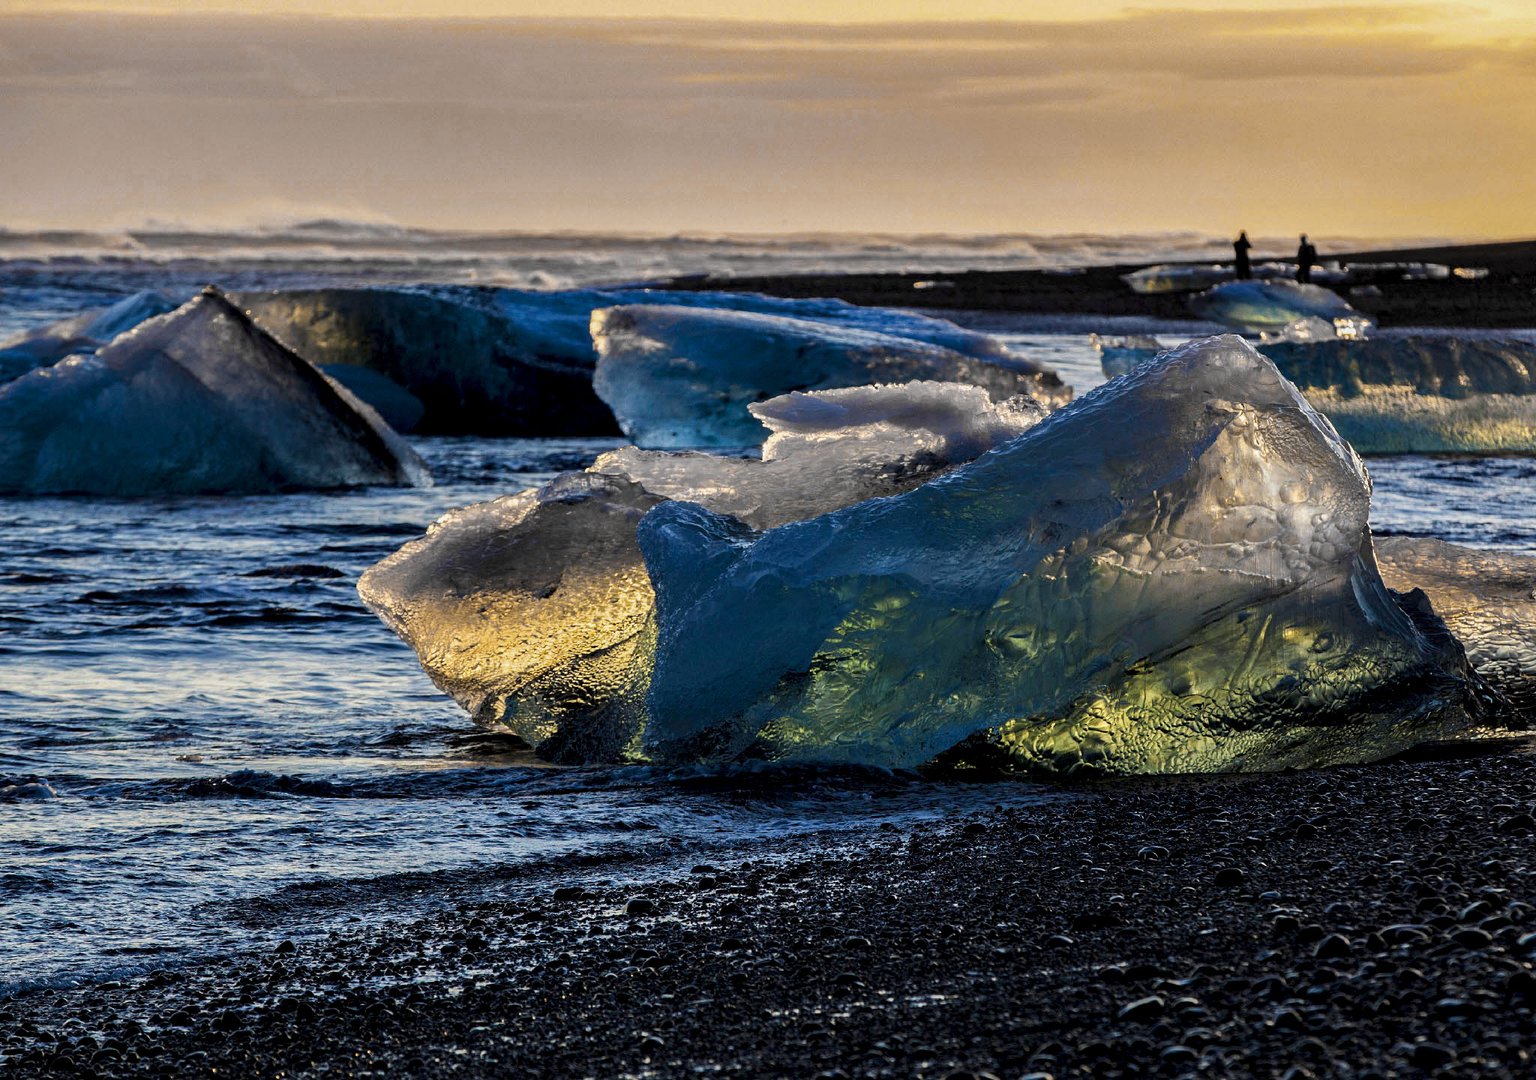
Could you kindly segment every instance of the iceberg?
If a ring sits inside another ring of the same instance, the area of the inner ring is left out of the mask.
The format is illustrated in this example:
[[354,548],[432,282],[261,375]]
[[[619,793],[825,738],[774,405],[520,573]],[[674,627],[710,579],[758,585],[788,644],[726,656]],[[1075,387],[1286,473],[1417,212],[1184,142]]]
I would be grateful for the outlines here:
[[1245,280],[1225,283],[1191,297],[1188,304],[1200,316],[1246,332],[1279,331],[1300,319],[1316,317],[1333,324],[1340,337],[1363,337],[1370,329],[1371,321],[1331,290],[1318,285],[1303,284],[1282,280]]
[[0,493],[83,493],[113,495],[256,492],[372,484],[421,485],[431,481],[420,458],[365,404],[258,328],[222,294],[211,288],[174,312],[145,321],[92,355],[73,357],[31,372],[0,388]]
[[745,447],[760,444],[768,433],[748,406],[785,393],[917,380],[965,383],[983,388],[996,401],[1025,393],[1049,405],[1065,404],[1072,393],[1053,372],[1003,351],[981,358],[928,342],[854,327],[836,327],[824,322],[748,312],[661,305],[629,305],[596,310],[592,315],[591,332],[599,357],[594,383],[598,395],[612,408],[625,435],[639,445],[652,448]]
[[857,306],[831,299],[787,300],[749,294],[670,292],[640,288],[544,292],[473,286],[395,286],[242,292],[234,298],[254,319],[299,354],[343,379],[383,412],[391,407],[389,398],[368,397],[374,386],[363,382],[358,370],[372,371],[418,401],[423,411],[416,429],[424,433],[505,436],[605,435],[619,432],[612,414],[591,386],[597,357],[589,329],[593,310],[624,304],[660,304],[783,315],[838,327],[893,334],[977,357],[1007,359],[1007,350],[994,339],[941,320],[903,312]]
[[427,534],[365,572],[357,587],[364,602],[414,648],[426,673],[482,726],[516,733],[550,761],[620,761],[639,756],[655,640],[654,593],[634,534],[644,512],[666,499],[691,499],[760,529],[817,515],[870,498],[898,494],[1027,430],[1046,414],[1027,398],[993,403],[981,388],[957,384],[916,383],[789,395],[751,407],[772,431],[759,460],[626,449],[605,454],[586,473],[566,474],[539,489],[456,510],[435,523]]
[[1523,713],[1526,724],[1536,722],[1536,557],[1486,550],[1476,550],[1428,538],[1377,537],[1376,545],[1382,576],[1390,588],[1420,587],[1427,593],[1435,609],[1466,649],[1467,656],[1476,671]]
[[1266,770],[1372,760],[1473,724],[1480,706],[1465,655],[1420,594],[1391,594],[1377,572],[1368,525],[1369,484],[1359,458],[1267,359],[1229,335],[1183,346],[1090,393],[1002,446],[909,492],[761,532],[693,503],[663,502],[642,518],[637,535],[656,595],[657,634],[644,745],[659,760],[763,759],[912,766],[951,752],[966,760],[992,755],[1020,770],[1056,774]]
[[94,353],[106,343],[149,319],[169,312],[180,306],[179,302],[158,291],[143,291],[126,297],[107,307],[91,309],[73,317],[27,331],[0,342],[0,384],[15,378],[35,368],[50,366],[71,355]]

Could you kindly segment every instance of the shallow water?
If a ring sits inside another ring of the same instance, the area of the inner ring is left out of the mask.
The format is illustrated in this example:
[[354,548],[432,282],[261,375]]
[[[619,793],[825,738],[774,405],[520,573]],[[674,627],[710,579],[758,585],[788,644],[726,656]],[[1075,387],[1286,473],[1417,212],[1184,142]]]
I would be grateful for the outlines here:
[[[438,481],[430,490],[375,489],[283,496],[146,500],[0,499],[6,542],[0,550],[0,990],[160,964],[177,955],[321,931],[333,921],[400,903],[402,875],[538,860],[566,853],[630,853],[666,846],[743,846],[764,838],[960,812],[973,806],[1059,797],[1027,784],[949,786],[912,777],[840,772],[700,777],[690,770],[546,768],[507,741],[477,734],[461,711],[429,683],[409,650],[364,609],[354,593],[357,575],[449,509],[539,483],[562,470],[582,467],[615,440],[415,439]],[[1528,459],[1408,458],[1372,460],[1377,528],[1536,552],[1535,464]],[[9,291],[0,301],[0,324],[22,325],[69,312],[92,289],[108,300],[120,281],[87,273],[78,283]],[[1056,368],[1081,391],[1101,381],[1097,356],[1078,330],[1005,334],[1010,344]],[[318,906],[305,898],[323,884],[346,883],[347,903]],[[1172,326],[1169,344],[1195,331]],[[260,919],[240,913],[260,901]]]

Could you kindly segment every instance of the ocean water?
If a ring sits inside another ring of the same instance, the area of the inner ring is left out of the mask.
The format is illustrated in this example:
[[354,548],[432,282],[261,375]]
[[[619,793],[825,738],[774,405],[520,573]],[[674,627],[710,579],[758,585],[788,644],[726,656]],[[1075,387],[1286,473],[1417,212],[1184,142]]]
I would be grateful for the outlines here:
[[[127,500],[72,498],[0,499],[0,997],[30,985],[96,978],[173,962],[179,957],[323,931],[338,921],[401,911],[422,875],[473,875],[490,866],[581,856],[699,850],[740,854],[764,839],[966,812],[969,808],[1063,797],[1028,784],[949,785],[912,776],[845,772],[700,774],[698,770],[548,768],[506,739],[480,734],[421,672],[411,651],[359,604],[356,577],[447,510],[540,483],[561,470],[583,467],[614,440],[414,439],[438,481],[430,490],[373,489],[266,497]],[[180,241],[171,254],[82,254],[61,240],[51,255],[35,236],[24,251],[0,238],[0,334],[146,287],[185,288],[210,280],[248,286],[381,279],[380,263],[412,279],[444,278],[413,250],[349,267],[333,255],[235,251],[228,237]],[[1536,553],[1536,463],[1525,458],[1376,458],[1376,528]],[[1101,380],[1084,326],[1013,325],[1004,340],[1051,365],[1082,391]],[[604,273],[639,261],[632,242],[593,244],[582,253]],[[684,273],[699,266],[673,252],[653,262]],[[1170,344],[1199,331],[1198,326],[1161,326]],[[221,252],[232,251],[230,277],[217,273]]]

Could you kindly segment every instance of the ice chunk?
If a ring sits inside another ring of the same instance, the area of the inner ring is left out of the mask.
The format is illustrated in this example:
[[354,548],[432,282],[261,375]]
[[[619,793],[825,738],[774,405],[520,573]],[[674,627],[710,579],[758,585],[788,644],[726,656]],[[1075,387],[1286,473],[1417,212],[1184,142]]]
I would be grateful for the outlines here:
[[91,356],[76,357],[31,372],[0,389],[0,492],[134,495],[155,493],[248,492],[371,484],[414,484],[430,482],[421,460],[370,408],[258,328],[220,293],[211,289],[174,312],[143,323]]
[[1536,722],[1536,557],[1467,548],[1431,539],[1378,536],[1376,544],[1381,573],[1389,587],[1402,591],[1416,587],[1424,589],[1435,609],[1464,646],[1473,667],[1525,714],[1525,723]]
[[[1459,452],[1470,453],[1536,453],[1536,343],[1513,339],[1407,336],[1356,341],[1337,339],[1319,341],[1265,342],[1259,348],[1358,451],[1364,454]],[[1149,349],[1115,349],[1111,346],[1102,347],[1105,374],[1112,376],[1153,356]]]
[[363,600],[415,649],[425,671],[483,726],[515,732],[549,759],[564,761],[618,760],[637,753],[654,645],[653,593],[634,535],[640,515],[663,498],[688,498],[762,528],[822,513],[874,496],[897,494],[1026,430],[1045,414],[1023,398],[993,404],[979,387],[918,383],[903,387],[867,387],[789,396],[752,406],[774,432],[760,461],[629,449],[605,455],[585,474],[566,474],[541,489],[454,511],[416,540],[365,573],[358,587]]
[[323,367],[345,364],[369,370],[388,379],[420,402],[424,411],[417,428],[421,433],[514,436],[592,435],[617,433],[611,414],[592,392],[590,345],[570,346],[536,322],[529,327],[506,315],[497,304],[497,292],[456,287],[317,289],[240,294],[235,300],[261,324],[300,355]]
[[659,496],[700,503],[759,529],[816,516],[863,500],[907,491],[950,466],[967,461],[1031,428],[1047,414],[1043,406],[1026,396],[993,403],[984,389],[966,384],[915,382],[902,385],[870,386],[805,393],[798,392],[749,406],[749,411],[772,433],[763,446],[761,460],[626,448],[602,455],[591,470],[623,476]]
[[1270,344],[1260,347],[1359,452],[1369,454],[1432,452],[1536,452],[1536,343],[1513,339],[1408,336],[1357,341]]
[[1340,339],[1338,329],[1332,321],[1315,316],[1306,316],[1287,324],[1278,330],[1261,332],[1262,343],[1308,343]]
[[1368,529],[1368,483],[1359,459],[1269,362],[1230,335],[1184,346],[1105,385],[1007,444],[915,490],[759,533],[693,503],[661,503],[642,520],[638,536],[657,596],[658,633],[646,745],[665,759],[758,757],[911,766],[964,744],[964,754],[998,753],[1018,767],[1043,771],[1124,773],[1278,769],[1376,758],[1468,725],[1477,707],[1463,653],[1423,604],[1398,602],[1377,574]]
[[1001,355],[983,360],[922,341],[806,320],[744,312],[651,305],[600,309],[592,315],[592,335],[599,357],[594,384],[599,396],[611,406],[627,436],[641,446],[666,448],[751,446],[760,443],[768,433],[749,411],[748,405],[786,392],[925,380],[967,383],[984,388],[995,401],[1025,393],[1051,404],[1064,403],[1071,395],[1054,374],[1023,359]]
[[159,291],[143,291],[126,297],[107,307],[88,310],[76,316],[25,332],[0,343],[0,383],[15,378],[34,368],[49,366],[71,355],[90,354],[114,338],[147,320],[174,310],[180,304]]
[[395,432],[408,433],[415,429],[425,412],[425,407],[418,398],[386,376],[369,368],[351,364],[329,364],[319,368],[325,373],[375,410]]
[[1317,317],[1342,327],[1351,336],[1363,336],[1369,330],[1369,320],[1334,292],[1321,286],[1278,280],[1266,281],[1248,280],[1225,283],[1190,298],[1190,306],[1199,315],[1238,329],[1252,332],[1280,330],[1299,319]]
[[1143,268],[1131,273],[1121,275],[1121,279],[1136,293],[1145,295],[1202,290],[1235,277],[1235,269],[1229,264],[1190,265],[1186,264],[1160,264]]
[[618,477],[568,473],[542,488],[453,511],[434,524],[426,534],[367,571],[358,583],[364,602],[415,649],[425,672],[482,726],[516,733],[550,761],[617,761],[630,753],[641,728],[654,644],[654,597],[634,536],[640,516],[661,499]]
[[1148,361],[1164,350],[1164,346],[1154,337],[1146,335],[1132,335],[1116,338],[1105,338],[1092,332],[1089,336],[1091,347],[1100,354],[1102,371],[1107,378],[1113,378],[1127,373],[1141,363]]
[[785,315],[840,327],[896,334],[982,358],[1007,359],[1007,350],[996,340],[938,319],[824,299],[788,300],[749,294],[671,292],[638,288],[547,292],[468,286],[413,286],[409,287],[335,288],[241,293],[235,298],[256,320],[301,355],[321,366],[352,365],[382,374],[421,402],[425,412],[417,429],[425,433],[541,436],[611,434],[618,431],[609,408],[595,396],[591,384],[596,358],[589,328],[592,310],[615,305],[650,303]]

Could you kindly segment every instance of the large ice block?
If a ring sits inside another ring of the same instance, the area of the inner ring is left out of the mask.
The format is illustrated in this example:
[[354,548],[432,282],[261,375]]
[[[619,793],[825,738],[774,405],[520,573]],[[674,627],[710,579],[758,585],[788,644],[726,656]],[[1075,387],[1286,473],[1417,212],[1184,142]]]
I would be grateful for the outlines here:
[[1376,544],[1382,575],[1389,587],[1401,590],[1417,586],[1427,593],[1435,609],[1464,646],[1472,666],[1523,713],[1525,726],[1536,724],[1536,557],[1504,552],[1473,549],[1427,538],[1377,537]]
[[0,388],[0,493],[86,493],[116,495],[252,492],[375,484],[419,484],[431,482],[420,459],[369,407],[265,333],[212,288],[174,312],[142,323],[93,355],[76,357],[33,371]]
[[591,329],[599,358],[594,383],[597,393],[612,409],[626,435],[640,446],[657,448],[740,447],[760,444],[768,433],[750,412],[749,405],[787,392],[926,380],[966,383],[984,388],[995,401],[1025,393],[1053,406],[1071,398],[1054,373],[1030,362],[1001,352],[983,359],[912,338],[762,313],[656,305],[603,308],[593,313]]
[[1045,411],[1025,398],[992,403],[984,390],[969,385],[916,383],[791,395],[752,406],[773,432],[759,460],[627,449],[603,455],[586,474],[566,474],[540,489],[454,511],[416,540],[365,573],[358,586],[363,600],[415,650],[426,672],[483,726],[514,732],[554,761],[616,760],[637,754],[654,644],[653,593],[634,533],[642,513],[665,498],[690,499],[762,528],[817,515],[870,498],[900,493],[1023,432],[1042,418]]
[[658,633],[645,744],[666,760],[760,758],[912,766],[946,753],[997,755],[1021,770],[1112,773],[1265,770],[1371,760],[1469,725],[1478,707],[1465,655],[1417,594],[1396,598],[1377,573],[1368,528],[1369,486],[1359,459],[1270,362],[1231,336],[1189,344],[1112,381],[990,453],[912,491],[759,533],[694,503],[662,503],[641,520],[638,536],[657,596]]
[[24,332],[0,343],[0,382],[9,381],[37,367],[50,366],[68,356],[93,353],[114,338],[147,320],[174,310],[180,304],[159,291],[143,291],[126,297],[107,307],[91,309],[72,317]]
[[[1436,335],[1344,340],[1265,342],[1258,347],[1361,454],[1460,452],[1467,453],[1536,453],[1536,343],[1520,340]],[[1156,341],[1127,340],[1098,343],[1105,376],[1115,377],[1154,357],[1158,350]]]
[[1316,317],[1334,324],[1341,336],[1363,337],[1370,327],[1370,320],[1351,306],[1336,293],[1319,285],[1303,284],[1282,280],[1245,280],[1225,283],[1191,297],[1188,304],[1197,315],[1247,332],[1278,331],[1300,319]]
[[[424,434],[471,434],[501,436],[600,435],[617,433],[611,414],[592,392],[590,345],[570,345],[545,325],[553,320],[558,330],[558,310],[532,309],[545,320],[510,318],[498,303],[498,291],[458,287],[401,287],[397,288],[340,288],[241,293],[235,299],[254,319],[299,354],[320,366],[348,365],[381,375],[422,404],[422,415],[415,429]],[[573,313],[567,321],[574,323],[582,317]]]

